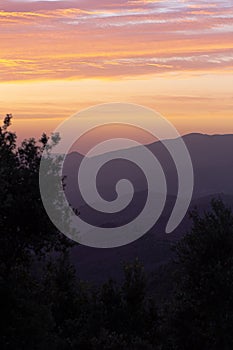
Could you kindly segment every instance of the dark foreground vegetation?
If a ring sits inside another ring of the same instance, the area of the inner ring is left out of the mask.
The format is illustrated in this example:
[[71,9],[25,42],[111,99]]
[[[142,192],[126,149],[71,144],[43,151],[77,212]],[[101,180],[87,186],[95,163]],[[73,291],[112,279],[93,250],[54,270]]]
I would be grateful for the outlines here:
[[39,193],[38,176],[41,155],[47,142],[45,134],[38,144],[34,139],[24,141],[20,147],[16,147],[16,135],[8,130],[12,118],[8,114],[0,131],[0,292],[1,312],[0,349],[15,350],[51,349],[119,350],[233,350],[233,213],[219,200],[213,201],[211,211],[201,216],[196,212],[192,213],[191,218],[193,222],[192,229],[175,247],[175,261],[171,263],[172,271],[167,277],[172,291],[163,302],[156,302],[153,291],[148,288],[148,279],[139,260],[124,265],[124,279],[120,285],[111,280],[99,287],[94,287],[80,281],[69,259],[69,252],[72,244],[52,226],[44,210]]

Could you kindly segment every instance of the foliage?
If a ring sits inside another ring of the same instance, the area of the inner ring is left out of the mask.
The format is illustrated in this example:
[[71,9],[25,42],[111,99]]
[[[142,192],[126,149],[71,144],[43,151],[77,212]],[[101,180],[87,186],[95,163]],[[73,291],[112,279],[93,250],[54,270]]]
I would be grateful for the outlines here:
[[177,263],[175,296],[170,306],[170,310],[167,310],[168,314],[167,321],[169,325],[167,333],[172,335],[168,349],[195,349],[204,348],[208,350],[217,350],[222,349],[229,350],[233,348],[233,245],[233,216],[231,210],[224,206],[221,200],[214,200],[212,203],[212,211],[205,213],[203,218],[195,210],[191,215],[193,222],[192,230],[180,241],[176,247],[177,257]]
[[4,322],[2,329],[1,348],[13,349],[46,348],[44,342],[48,344],[50,336],[49,332],[54,322],[51,313],[46,307],[46,305],[40,304],[41,298],[41,287],[36,266],[40,260],[47,260],[47,254],[56,252],[62,254],[72,245],[65,237],[58,232],[48,219],[41,200],[39,186],[39,169],[41,156],[49,138],[44,134],[38,144],[34,139],[24,140],[21,145],[17,146],[17,138],[15,133],[9,131],[12,115],[7,115],[0,130],[0,259],[0,293],[2,305],[1,309]]
[[[124,278],[121,284],[110,280],[101,286],[94,287],[79,280],[69,258],[71,243],[57,231],[48,218],[42,204],[39,188],[39,169],[42,154],[46,148],[49,153],[48,137],[44,134],[39,142],[30,139],[17,146],[15,133],[9,132],[12,115],[7,115],[0,130],[0,294],[2,323],[0,341],[0,348],[4,350],[71,350],[75,349],[84,350],[194,350],[198,349],[215,350],[232,350],[233,344],[233,213],[219,200],[213,201],[211,211],[201,216],[195,210],[191,216],[193,223],[191,231],[176,245],[176,261],[172,266],[175,281],[171,281],[171,267],[166,277],[169,284],[174,283],[174,295],[170,296],[164,304],[156,306],[148,291],[148,278],[141,263],[137,259],[131,263],[124,264]],[[54,176],[61,165],[58,159],[47,158],[52,163],[52,174],[47,174]],[[59,141],[58,135],[52,135],[52,145]],[[57,197],[58,210],[63,205]]]
[[22,142],[21,146],[17,147],[16,141],[17,139],[16,134],[9,131],[8,129],[10,125],[12,116],[7,115],[0,130],[0,214],[0,261],[1,273],[7,278],[12,271],[26,265],[35,254],[39,256],[46,252],[53,250],[61,251],[67,248],[70,243],[57,231],[48,218],[43,206],[40,195],[39,184],[39,173],[40,159],[48,140],[47,136],[44,134],[38,144],[33,138]]

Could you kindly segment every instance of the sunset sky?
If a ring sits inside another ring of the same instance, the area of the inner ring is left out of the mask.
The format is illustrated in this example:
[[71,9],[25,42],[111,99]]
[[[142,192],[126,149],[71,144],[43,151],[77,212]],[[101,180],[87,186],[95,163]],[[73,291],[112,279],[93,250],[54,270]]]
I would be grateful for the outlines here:
[[7,113],[14,113],[14,128],[21,137],[38,136],[43,131],[50,132],[65,118],[85,107],[107,102],[126,102],[137,103],[153,108],[169,119],[182,134],[191,132],[216,133],[233,133],[233,10],[232,1],[227,0],[209,1],[174,0],[170,1],[136,0],[80,0],[72,1],[0,0],[0,112],[1,118]]

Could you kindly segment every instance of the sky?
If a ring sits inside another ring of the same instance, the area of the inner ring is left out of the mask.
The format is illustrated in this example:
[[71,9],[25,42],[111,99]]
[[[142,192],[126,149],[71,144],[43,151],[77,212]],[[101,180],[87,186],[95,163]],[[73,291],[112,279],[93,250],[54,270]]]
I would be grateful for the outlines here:
[[199,132],[211,134],[220,133],[233,133],[233,1],[219,0],[215,1],[163,0],[80,0],[72,1],[0,0],[0,116],[10,113],[14,115],[13,129],[17,132],[20,138],[38,136],[44,131],[50,133],[63,120],[81,109],[101,103],[112,102],[127,102],[140,104],[154,109],[171,121],[181,134]]

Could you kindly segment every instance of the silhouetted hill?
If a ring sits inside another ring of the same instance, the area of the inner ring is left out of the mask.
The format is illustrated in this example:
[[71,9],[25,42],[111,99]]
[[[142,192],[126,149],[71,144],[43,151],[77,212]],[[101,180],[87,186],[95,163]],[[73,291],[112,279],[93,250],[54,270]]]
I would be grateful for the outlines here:
[[[214,135],[190,134],[183,137],[189,151],[193,164],[195,180],[193,198],[210,195],[216,193],[233,194],[233,156],[232,152],[233,148],[233,135]],[[116,182],[124,177],[132,181],[137,192],[143,191],[147,188],[147,184],[141,170],[130,162],[118,159],[110,162],[103,167],[100,172],[97,183],[99,191],[105,198],[109,200],[113,199],[115,194],[114,190]],[[79,207],[85,204],[82,199],[78,190],[77,177],[78,168],[83,156],[75,152],[67,156],[64,166],[64,174],[68,176],[66,192],[69,202],[75,207]],[[168,194],[174,196],[177,194],[177,175],[175,165],[170,155],[161,142],[156,142],[147,146],[160,162],[165,172],[168,186]],[[122,151],[116,151],[111,153],[112,158],[120,156]],[[177,143],[176,139],[168,141],[171,145]],[[155,188],[156,193],[160,190]]]
[[[138,241],[123,247],[106,250],[78,246],[73,249],[72,258],[77,268],[78,273],[81,278],[91,280],[95,282],[100,282],[111,276],[119,279],[121,275],[120,262],[131,260],[138,256],[144,264],[147,271],[152,272],[171,258],[171,244],[182,236],[191,225],[187,215],[176,231],[168,235],[164,233],[165,227],[175,202],[177,190],[177,177],[175,165],[166,149],[161,142],[156,142],[147,146],[159,160],[165,172],[168,185],[168,194],[165,208],[161,217],[153,229]],[[209,206],[211,198],[221,196],[227,204],[233,205],[233,135],[216,135],[212,136],[199,134],[190,134],[183,137],[191,156],[194,170],[195,182],[193,198],[190,209],[197,206],[200,211],[206,210]],[[64,172],[68,177],[66,192],[68,199],[73,206],[79,208],[81,218],[97,226],[110,227],[120,226],[129,222],[142,210],[147,196],[145,179],[142,172],[131,163],[118,159],[109,163],[101,169],[97,183],[101,195],[108,200],[115,198],[115,185],[117,181],[125,177],[131,180],[136,190],[132,203],[122,212],[115,214],[108,214],[100,213],[92,209],[83,202],[78,189],[77,175],[79,166],[83,156],[75,152],[68,155],[65,161]],[[110,156],[114,158],[125,151],[113,151]],[[174,145],[177,139],[167,141]]]

